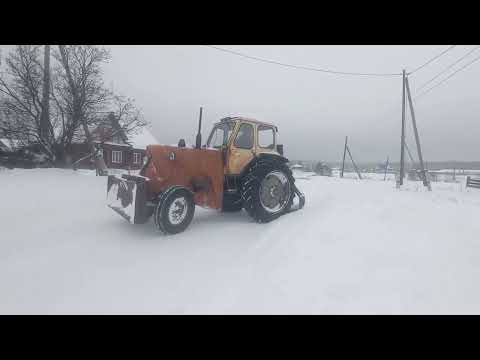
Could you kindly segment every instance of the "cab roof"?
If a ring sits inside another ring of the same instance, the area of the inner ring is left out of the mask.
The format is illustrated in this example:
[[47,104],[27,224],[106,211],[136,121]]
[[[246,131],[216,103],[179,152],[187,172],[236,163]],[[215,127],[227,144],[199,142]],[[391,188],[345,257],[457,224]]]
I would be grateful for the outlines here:
[[220,120],[220,122],[239,121],[243,121],[253,123],[259,125],[263,125],[273,127],[278,131],[278,128],[274,125],[273,124],[261,121],[259,121],[255,119],[243,117],[225,117]]

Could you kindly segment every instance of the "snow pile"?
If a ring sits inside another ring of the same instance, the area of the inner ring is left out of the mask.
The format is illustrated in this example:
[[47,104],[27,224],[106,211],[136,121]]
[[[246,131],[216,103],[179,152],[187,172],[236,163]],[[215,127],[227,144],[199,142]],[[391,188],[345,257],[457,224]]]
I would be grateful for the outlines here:
[[4,170],[0,174],[0,230],[0,313],[43,314],[67,313],[82,314],[112,313],[211,314],[232,313],[347,314],[449,314],[480,313],[480,291],[477,280],[480,276],[480,190],[465,188],[465,183],[432,183],[433,192],[426,191],[421,182],[409,182],[401,189],[395,189],[395,181],[378,181],[383,175],[367,180],[303,175],[296,183],[306,196],[306,207],[268,224],[253,223],[244,212],[225,214],[198,208],[191,225],[185,232],[174,236],[164,236],[155,231],[152,221],[144,225],[132,225],[106,206],[106,178],[93,176],[87,172],[53,169]]

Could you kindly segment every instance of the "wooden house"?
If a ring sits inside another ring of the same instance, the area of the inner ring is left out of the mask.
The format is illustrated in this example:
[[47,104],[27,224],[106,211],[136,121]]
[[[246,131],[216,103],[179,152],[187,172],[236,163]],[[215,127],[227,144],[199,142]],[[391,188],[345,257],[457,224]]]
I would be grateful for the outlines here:
[[[110,114],[104,123],[92,129],[91,132],[97,150],[102,154],[107,167],[113,169],[124,169],[137,170],[141,168],[143,164],[143,158],[145,154],[146,146],[159,143],[145,126],[135,133],[128,136],[121,130],[114,116]],[[74,163],[83,158],[85,158],[76,164],[76,168],[94,169],[94,158],[88,157],[89,151],[85,138],[81,135],[73,142],[68,150],[69,162]]]

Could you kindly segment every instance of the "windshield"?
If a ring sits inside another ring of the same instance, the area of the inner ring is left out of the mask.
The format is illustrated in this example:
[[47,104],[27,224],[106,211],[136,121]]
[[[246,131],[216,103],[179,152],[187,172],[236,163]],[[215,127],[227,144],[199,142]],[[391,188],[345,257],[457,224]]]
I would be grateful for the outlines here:
[[215,125],[208,139],[207,147],[219,148],[223,145],[227,145],[227,144],[234,129],[235,123],[231,122],[226,122]]

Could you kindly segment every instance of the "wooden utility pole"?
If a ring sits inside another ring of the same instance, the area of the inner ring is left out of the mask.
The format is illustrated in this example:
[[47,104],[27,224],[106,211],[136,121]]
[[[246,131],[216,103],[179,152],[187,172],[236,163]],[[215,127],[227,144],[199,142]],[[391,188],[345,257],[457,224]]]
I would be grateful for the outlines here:
[[423,184],[427,187],[430,192],[431,190],[431,185],[426,175],[423,159],[421,149],[419,137],[414,111],[409,85],[408,79],[409,78],[405,77],[405,84],[407,92],[410,109],[412,121],[415,137],[417,148],[418,158],[419,156],[420,169],[423,176]]
[[406,141],[405,143],[405,147],[409,156],[410,160],[411,161],[413,166],[415,166],[415,162],[411,153],[408,146],[407,145]]
[[355,170],[356,171],[359,178],[360,179],[362,179],[361,175],[354,161],[349,148],[348,145],[346,148],[353,165]]
[[342,167],[340,177],[343,178],[344,174],[344,167],[346,154],[347,148],[347,144],[348,136],[346,136],[345,141],[344,151],[343,156]]
[[386,176],[389,164],[389,158],[387,155],[387,159],[385,167],[384,180],[384,181],[386,180]]
[[401,145],[400,164],[399,185],[403,185],[404,173],[404,156],[405,134],[405,82],[406,78],[405,71],[404,69],[402,72],[402,118],[401,139]]
[[43,82],[42,105],[42,109],[40,123],[40,133],[42,139],[48,143],[51,143],[48,141],[46,141],[50,136],[50,130],[51,126],[50,124],[49,109],[50,87],[50,45],[45,45],[44,50],[44,73]]

